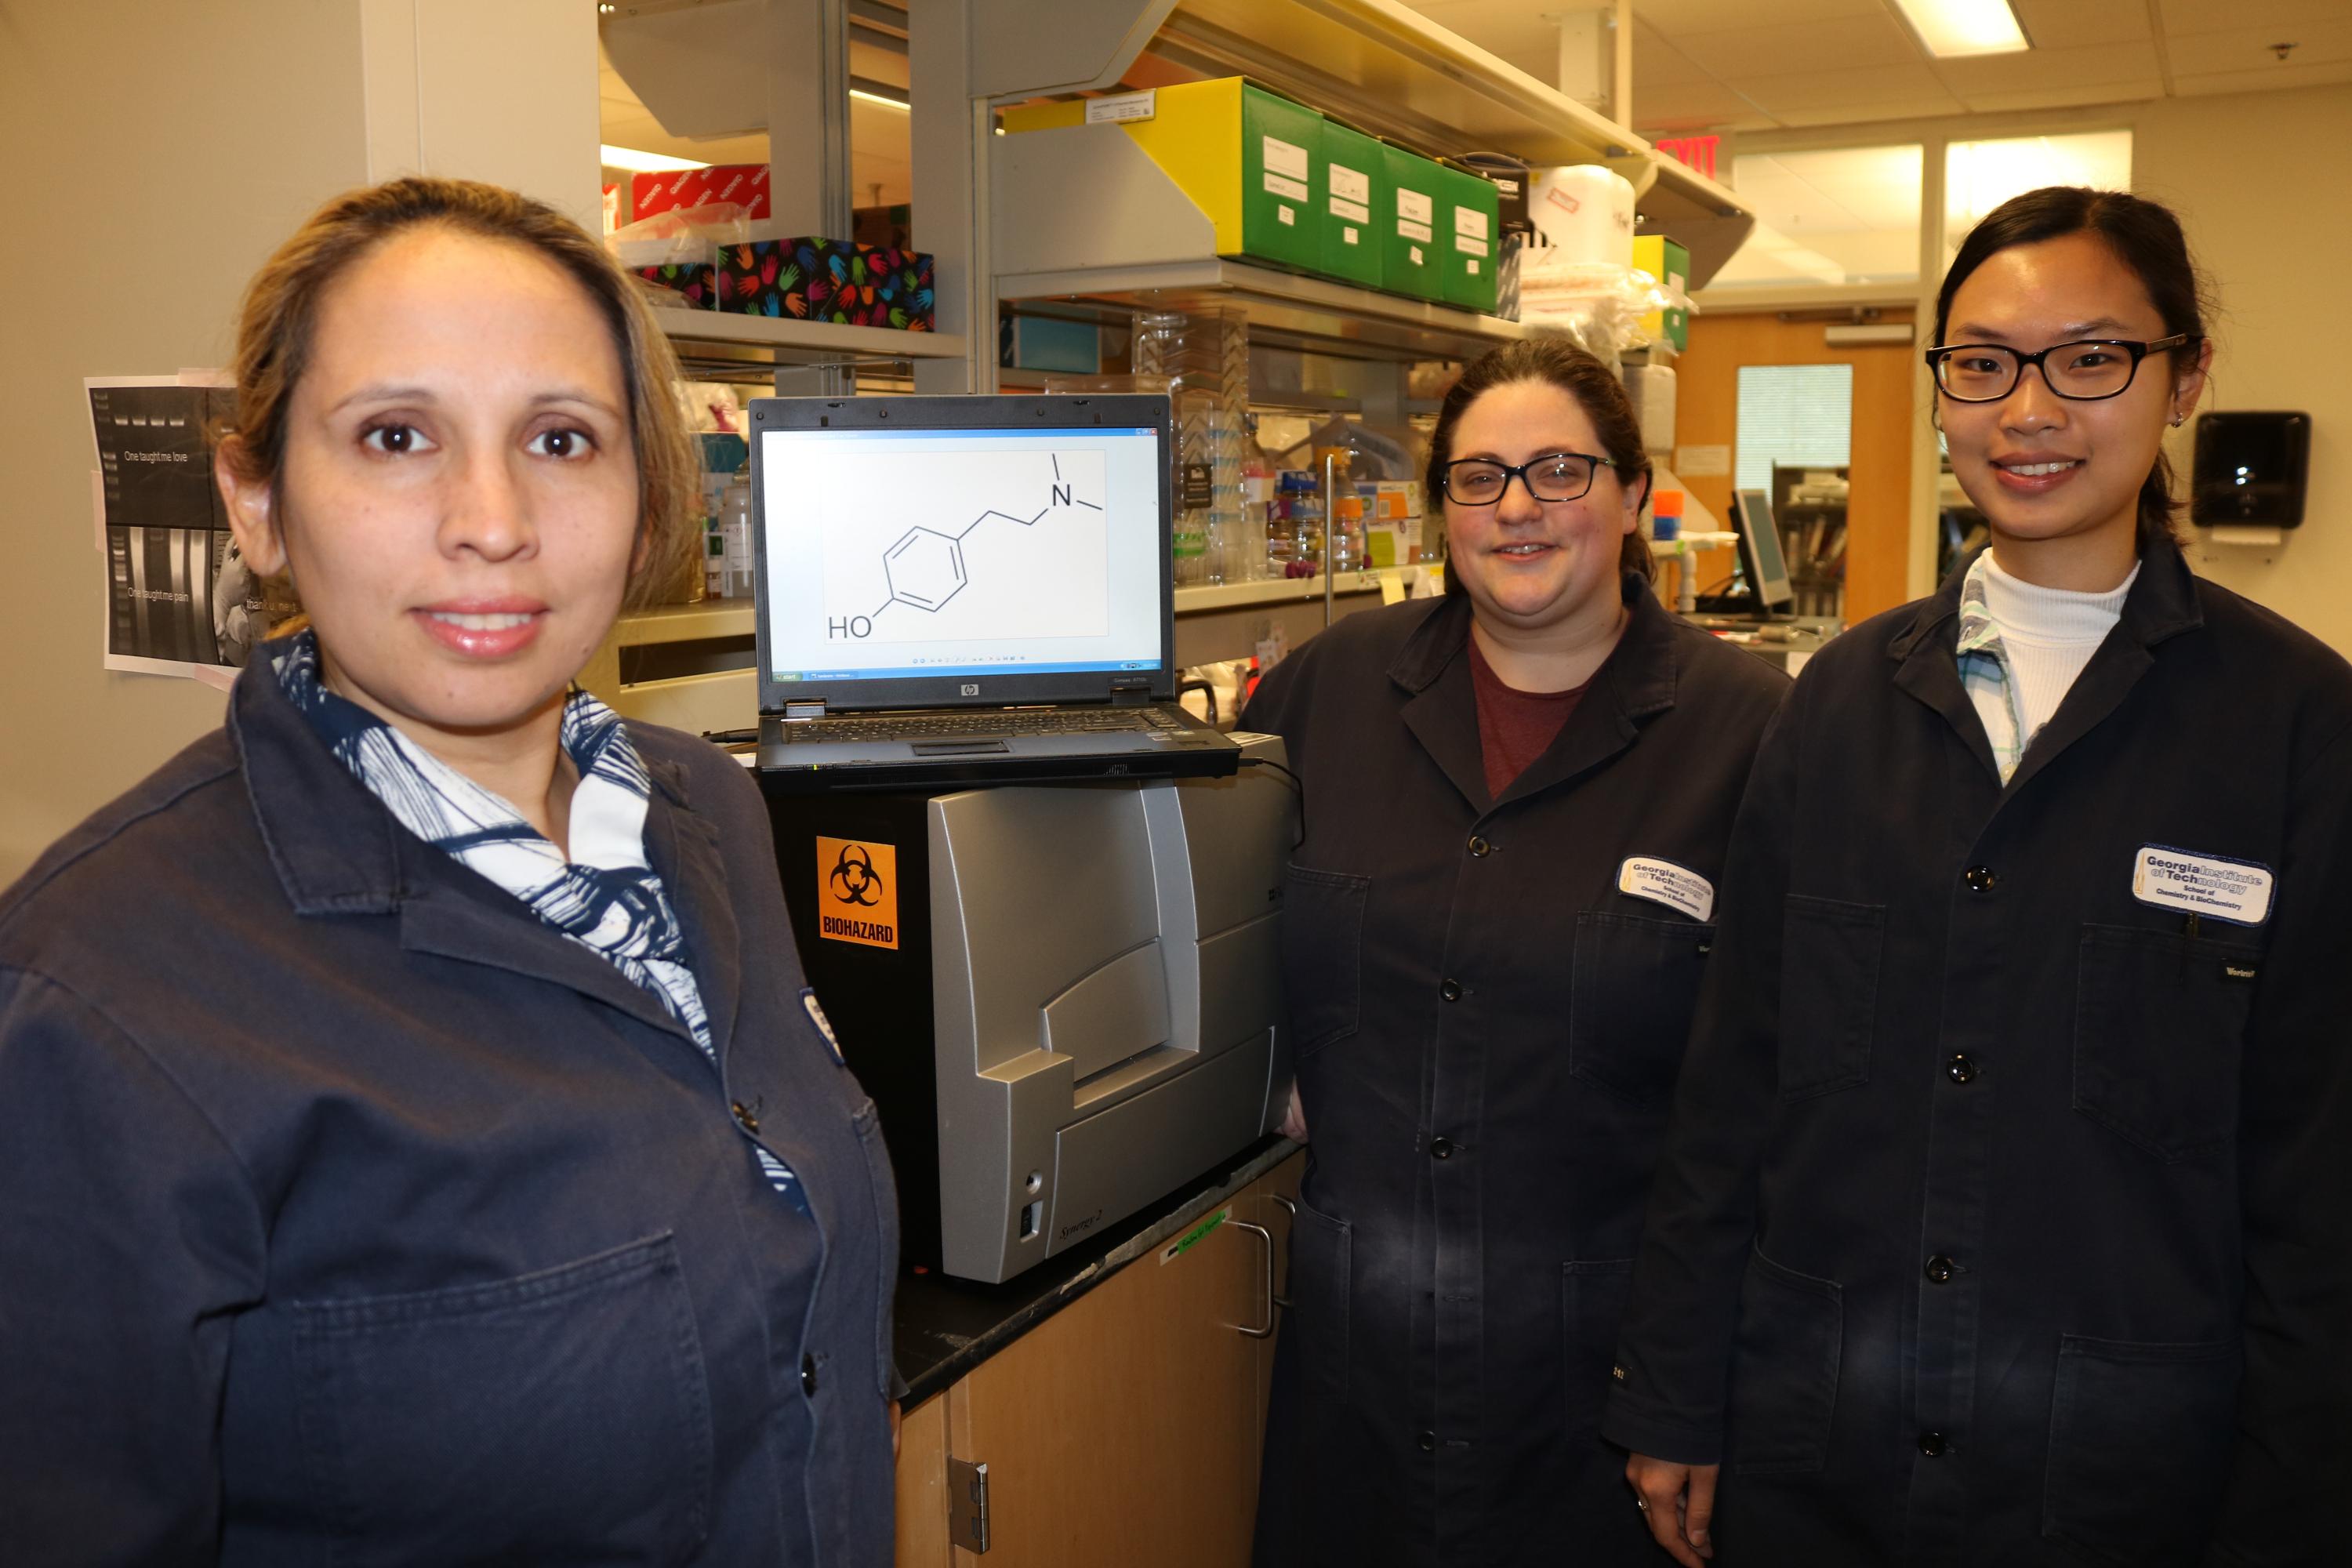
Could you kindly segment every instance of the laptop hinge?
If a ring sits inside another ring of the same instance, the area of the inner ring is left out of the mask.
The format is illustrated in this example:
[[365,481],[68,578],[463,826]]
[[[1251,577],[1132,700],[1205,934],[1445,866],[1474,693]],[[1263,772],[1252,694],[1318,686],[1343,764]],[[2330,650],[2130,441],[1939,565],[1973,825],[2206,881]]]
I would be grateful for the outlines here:
[[1151,701],[1149,679],[1137,679],[1129,680],[1114,679],[1109,687],[1112,706],[1145,706]]
[[796,701],[787,701],[783,706],[782,720],[787,722],[820,720],[825,716],[825,701],[821,700]]

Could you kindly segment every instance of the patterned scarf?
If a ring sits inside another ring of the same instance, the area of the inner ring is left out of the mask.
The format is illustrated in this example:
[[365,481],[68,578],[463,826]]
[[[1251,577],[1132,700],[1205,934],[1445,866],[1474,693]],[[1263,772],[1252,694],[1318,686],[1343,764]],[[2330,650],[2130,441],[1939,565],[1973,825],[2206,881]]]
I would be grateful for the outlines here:
[[[569,822],[572,860],[521,817],[509,802],[463,775],[369,711],[327,690],[320,679],[316,637],[308,630],[268,645],[281,689],[341,763],[413,833],[520,900],[544,923],[605,959],[685,1026],[704,1055],[717,1065],[706,1010],[685,955],[680,923],[643,847],[652,782],[618,715],[583,690],[571,693],[562,716],[560,742],[579,773]],[[808,1203],[793,1171],[755,1139],[751,1144],[769,1184],[807,1215]]]
[[651,781],[617,714],[584,692],[573,691],[562,714],[561,742],[580,774],[571,810],[571,859],[525,821],[508,801],[467,778],[365,710],[328,691],[320,679],[315,635],[309,630],[269,646],[281,688],[343,763],[412,832],[521,900],[546,924],[610,962],[683,1025],[707,1056],[713,1050],[698,983],[685,963],[679,921],[643,849]]

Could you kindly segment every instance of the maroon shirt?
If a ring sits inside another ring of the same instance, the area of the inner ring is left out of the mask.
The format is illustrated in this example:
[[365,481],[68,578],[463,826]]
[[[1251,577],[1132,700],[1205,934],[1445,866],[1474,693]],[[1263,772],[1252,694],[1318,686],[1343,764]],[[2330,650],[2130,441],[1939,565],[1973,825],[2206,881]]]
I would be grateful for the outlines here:
[[1588,687],[1584,685],[1555,692],[1525,692],[1506,685],[1486,659],[1474,635],[1467,640],[1477,710],[1483,766],[1491,800],[1498,799],[1518,775],[1553,743]]

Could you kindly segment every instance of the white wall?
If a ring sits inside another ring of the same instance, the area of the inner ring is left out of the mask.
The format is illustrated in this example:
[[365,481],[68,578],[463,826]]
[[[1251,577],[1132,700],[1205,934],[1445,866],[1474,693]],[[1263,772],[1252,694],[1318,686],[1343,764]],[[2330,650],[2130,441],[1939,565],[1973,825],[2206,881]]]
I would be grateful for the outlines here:
[[[2217,296],[2215,376],[2206,408],[2303,410],[2312,415],[2314,437],[2305,523],[2275,549],[2215,545],[2200,536],[2192,556],[2200,572],[2281,612],[2347,655],[2352,655],[2352,297],[2346,292],[2344,258],[2352,253],[2352,188],[2341,170],[2339,149],[2352,143],[2352,86],[2174,100],[2146,106],[2136,117],[2135,185],[2178,210]],[[2173,442],[2175,466],[2185,484],[2191,447],[2185,429]]]
[[80,378],[92,374],[161,374],[227,362],[236,306],[249,275],[313,208],[339,191],[411,168],[502,180],[597,224],[595,10],[580,0],[6,0],[0,4],[0,129],[8,197],[0,249],[0,468],[8,594],[0,638],[0,886],[16,878],[49,841],[220,721],[221,694],[187,680],[102,671],[103,560],[96,546],[89,475],[94,461]]

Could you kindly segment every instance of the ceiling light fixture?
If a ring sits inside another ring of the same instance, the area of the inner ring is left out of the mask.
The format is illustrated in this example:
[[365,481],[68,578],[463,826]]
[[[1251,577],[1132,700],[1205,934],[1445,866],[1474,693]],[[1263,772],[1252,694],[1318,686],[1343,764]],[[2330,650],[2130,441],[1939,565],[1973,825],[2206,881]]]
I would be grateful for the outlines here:
[[2021,51],[2032,47],[2017,21],[2009,0],[1894,0],[1896,6],[1927,51],[1937,58],[1964,58]]
[[680,158],[609,144],[600,144],[600,159],[603,166],[641,173],[672,172],[710,167],[707,162]]

